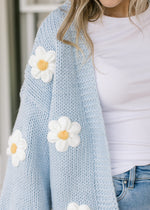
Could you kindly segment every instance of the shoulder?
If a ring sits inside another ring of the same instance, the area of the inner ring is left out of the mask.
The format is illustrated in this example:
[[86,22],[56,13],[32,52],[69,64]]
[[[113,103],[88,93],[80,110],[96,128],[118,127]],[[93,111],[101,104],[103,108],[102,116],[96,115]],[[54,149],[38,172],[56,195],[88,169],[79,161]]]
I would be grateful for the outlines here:
[[70,3],[70,0],[67,0],[67,1],[56,9],[51,12],[50,13],[43,21],[40,26],[37,32],[34,42],[33,48],[32,50],[26,66],[25,73],[25,78],[20,92],[20,96],[25,98],[27,97],[31,99],[39,106],[40,104],[43,109],[47,110],[50,108],[48,108],[50,104],[50,99],[52,95],[52,90],[56,68],[56,61],[58,57],[58,55],[56,59],[57,51],[56,47],[57,45],[57,39],[56,37],[58,28],[64,19],[66,15],[69,8]]

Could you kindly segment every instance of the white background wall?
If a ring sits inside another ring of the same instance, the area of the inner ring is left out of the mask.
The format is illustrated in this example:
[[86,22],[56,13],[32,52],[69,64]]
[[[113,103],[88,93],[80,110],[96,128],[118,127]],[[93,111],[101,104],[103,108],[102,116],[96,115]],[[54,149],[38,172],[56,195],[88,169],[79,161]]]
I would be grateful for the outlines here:
[[9,59],[10,61],[8,50],[9,52],[9,39],[7,25],[8,27],[8,12],[6,8],[7,8],[7,1],[5,0],[0,0],[0,190],[1,188],[3,179],[5,171],[7,158],[6,154],[6,150],[9,134],[10,136],[11,119],[11,115],[10,110],[11,106],[10,101],[10,91],[9,83],[10,85],[9,76]]

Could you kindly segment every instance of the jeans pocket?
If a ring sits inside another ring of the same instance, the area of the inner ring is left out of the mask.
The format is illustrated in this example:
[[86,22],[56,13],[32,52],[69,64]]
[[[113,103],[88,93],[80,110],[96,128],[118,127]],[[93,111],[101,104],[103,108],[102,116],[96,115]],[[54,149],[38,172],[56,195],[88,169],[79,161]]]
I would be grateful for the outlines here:
[[117,201],[119,201],[123,199],[127,192],[127,180],[124,180],[113,178],[113,182],[115,190]]

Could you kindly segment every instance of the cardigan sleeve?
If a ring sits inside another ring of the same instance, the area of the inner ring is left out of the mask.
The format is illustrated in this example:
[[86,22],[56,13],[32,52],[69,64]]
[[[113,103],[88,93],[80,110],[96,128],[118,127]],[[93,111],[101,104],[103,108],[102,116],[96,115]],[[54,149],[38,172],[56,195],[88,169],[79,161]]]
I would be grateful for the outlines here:
[[[7,165],[0,200],[0,209],[7,210],[38,209],[49,210],[52,208],[51,197],[50,177],[49,156],[49,145],[47,140],[48,124],[49,115],[52,92],[53,76],[55,65],[55,54],[54,35],[52,27],[52,13],[42,23],[37,33],[29,60],[25,69],[24,80],[20,92],[20,104],[15,123],[8,141],[8,147],[5,152],[8,156]],[[49,64],[51,68],[46,72],[46,68],[48,69]]]

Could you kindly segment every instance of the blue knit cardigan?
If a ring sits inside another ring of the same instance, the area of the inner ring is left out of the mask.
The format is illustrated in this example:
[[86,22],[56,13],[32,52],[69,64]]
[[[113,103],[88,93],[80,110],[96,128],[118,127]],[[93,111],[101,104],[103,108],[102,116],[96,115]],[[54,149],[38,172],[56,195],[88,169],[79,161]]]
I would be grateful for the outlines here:
[[[11,135],[8,140],[8,146],[7,150],[8,158],[7,167],[4,182],[0,199],[0,210],[104,210],[118,210],[118,205],[112,179],[110,163],[110,159],[101,106],[98,94],[93,64],[91,56],[83,66],[83,58],[81,52],[77,55],[74,47],[63,43],[56,39],[56,35],[70,5],[70,1],[68,0],[48,15],[42,23],[37,33],[31,54],[25,70],[24,81],[20,90],[20,105],[15,123]],[[65,35],[64,39],[75,42],[75,29],[73,23]],[[79,45],[85,54],[87,59],[89,50],[84,42],[84,39],[80,39]]]

